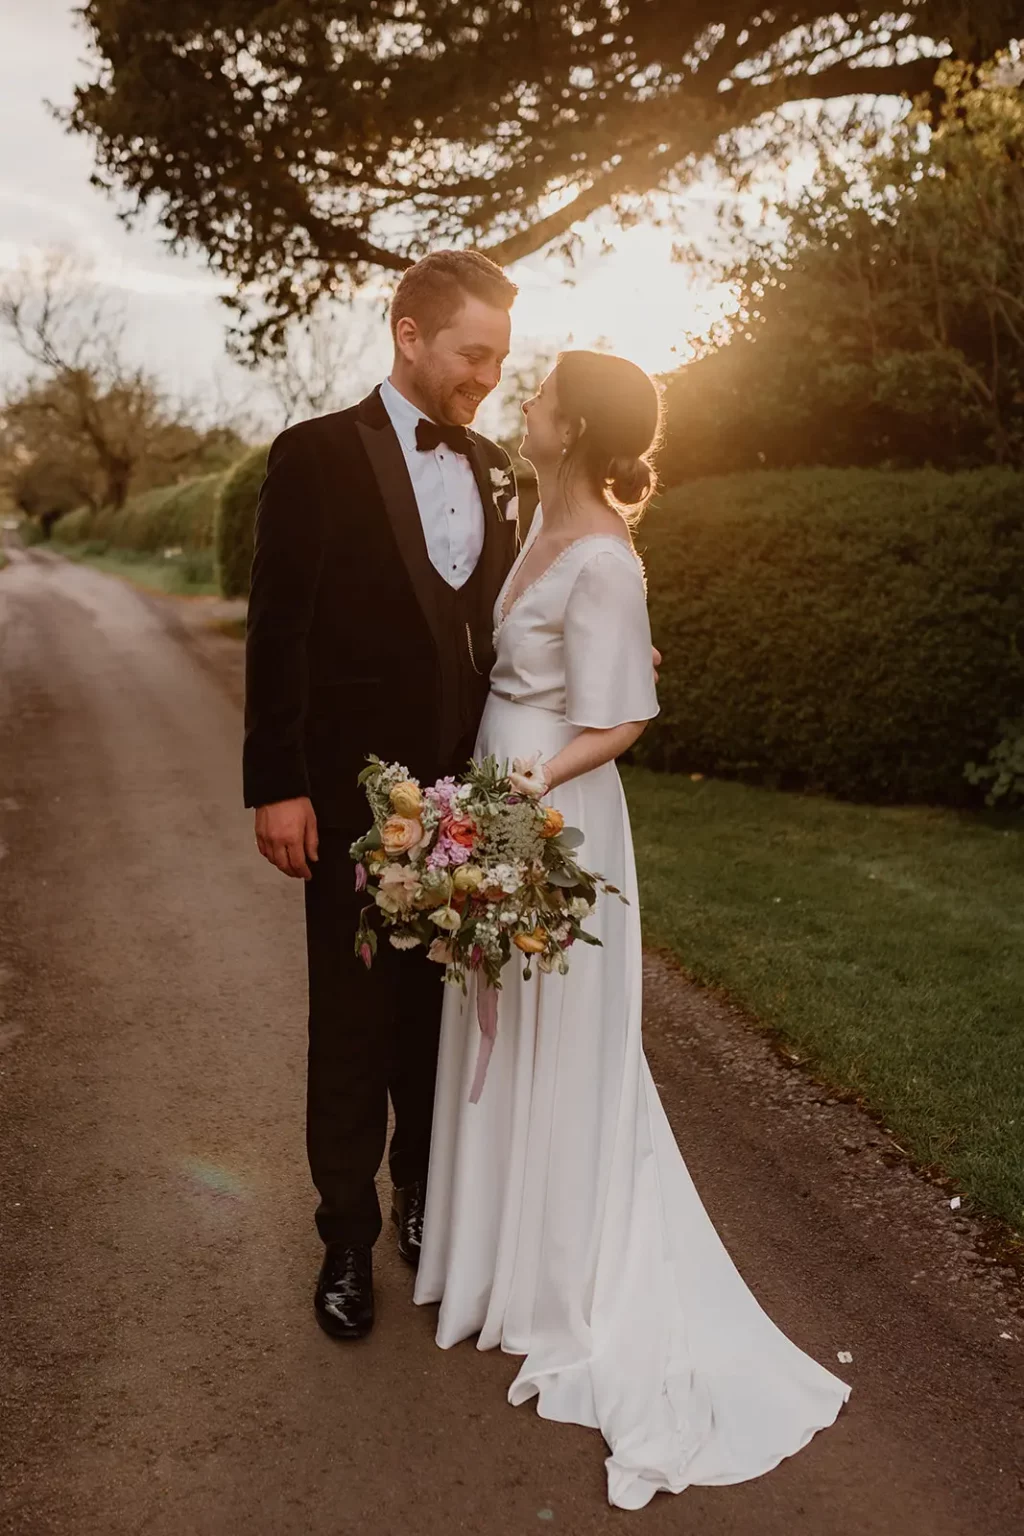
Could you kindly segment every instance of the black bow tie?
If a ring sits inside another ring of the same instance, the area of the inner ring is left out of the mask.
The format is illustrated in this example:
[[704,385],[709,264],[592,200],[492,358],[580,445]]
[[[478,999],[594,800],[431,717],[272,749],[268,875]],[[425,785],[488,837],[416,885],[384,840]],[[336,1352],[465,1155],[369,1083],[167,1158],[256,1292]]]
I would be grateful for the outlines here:
[[465,428],[455,425],[439,424],[422,418],[417,422],[416,433],[417,449],[421,451],[433,451],[443,443],[455,453],[470,457],[471,440]]

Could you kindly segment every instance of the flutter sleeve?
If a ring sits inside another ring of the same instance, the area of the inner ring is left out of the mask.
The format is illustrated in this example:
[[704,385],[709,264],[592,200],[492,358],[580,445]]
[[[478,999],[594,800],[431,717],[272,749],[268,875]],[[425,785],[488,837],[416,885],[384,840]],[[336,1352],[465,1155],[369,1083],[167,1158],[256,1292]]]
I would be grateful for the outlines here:
[[658,714],[650,630],[644,582],[640,566],[627,549],[622,552],[607,549],[591,555],[578,574],[570,592],[564,622],[564,642],[566,685],[566,719],[583,728],[609,729],[622,724],[649,720]]

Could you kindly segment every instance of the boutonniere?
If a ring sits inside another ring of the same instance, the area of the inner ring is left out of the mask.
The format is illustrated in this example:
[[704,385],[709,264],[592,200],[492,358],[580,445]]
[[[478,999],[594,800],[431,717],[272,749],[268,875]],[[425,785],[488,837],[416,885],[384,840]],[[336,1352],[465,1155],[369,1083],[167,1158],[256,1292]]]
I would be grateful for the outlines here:
[[512,471],[491,466],[489,473],[495,510],[502,521],[513,521],[518,519],[518,498],[515,494],[515,483]]

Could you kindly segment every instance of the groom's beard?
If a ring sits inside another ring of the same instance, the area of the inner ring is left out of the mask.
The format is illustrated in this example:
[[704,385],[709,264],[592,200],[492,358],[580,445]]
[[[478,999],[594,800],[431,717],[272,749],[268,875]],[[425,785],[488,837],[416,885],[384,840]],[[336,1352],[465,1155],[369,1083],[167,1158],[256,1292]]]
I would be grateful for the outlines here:
[[480,407],[490,391],[469,390],[468,394],[462,393],[468,386],[452,386],[429,374],[415,380],[418,392],[429,409],[429,413],[433,420],[441,424],[457,426],[468,426],[472,424]]

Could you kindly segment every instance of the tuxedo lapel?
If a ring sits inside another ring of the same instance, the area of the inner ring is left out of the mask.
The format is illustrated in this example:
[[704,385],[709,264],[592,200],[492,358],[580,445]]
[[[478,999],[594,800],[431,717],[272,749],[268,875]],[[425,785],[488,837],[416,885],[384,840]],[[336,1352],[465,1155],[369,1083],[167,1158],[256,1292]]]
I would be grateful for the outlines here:
[[495,486],[492,482],[491,471],[480,442],[471,434],[470,461],[480,494],[484,520],[484,541],[481,559],[484,568],[482,574],[485,590],[497,597],[497,593],[504,581],[515,553],[515,524],[505,522],[503,513],[498,509]]
[[435,633],[439,622],[435,600],[437,575],[430,560],[420,514],[402,448],[378,389],[360,403],[357,409],[357,429],[373,470],[398,548],[409,575],[416,597],[431,628]]

